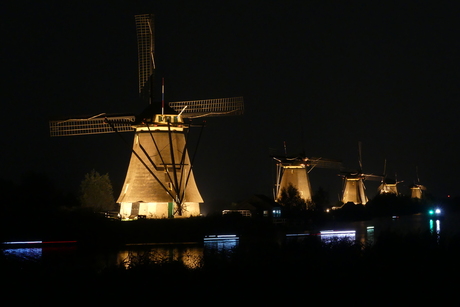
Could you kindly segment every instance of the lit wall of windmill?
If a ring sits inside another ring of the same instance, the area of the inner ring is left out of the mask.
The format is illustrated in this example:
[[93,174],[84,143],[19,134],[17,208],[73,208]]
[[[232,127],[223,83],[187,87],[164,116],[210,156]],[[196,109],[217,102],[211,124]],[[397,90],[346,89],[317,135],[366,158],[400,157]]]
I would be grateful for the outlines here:
[[342,203],[345,204],[350,202],[356,204],[360,204],[364,205],[368,202],[368,198],[366,194],[366,190],[364,182],[367,180],[380,181],[382,178],[382,176],[371,174],[367,174],[363,172],[362,168],[361,147],[361,143],[359,142],[358,150],[359,156],[359,169],[354,171],[342,171],[341,177],[343,178]]
[[312,201],[312,195],[311,186],[308,174],[307,167],[307,158],[297,157],[291,158],[287,158],[273,157],[276,162],[276,173],[277,175],[275,187],[275,200],[278,201],[281,199],[281,195],[283,190],[288,188],[290,184],[297,189],[301,198],[307,203]]
[[382,178],[381,183],[378,188],[379,195],[380,194],[388,194],[399,195],[397,185],[404,181],[398,181],[395,173],[395,179],[394,179],[387,177],[386,170],[386,158],[384,164],[384,169]]
[[411,192],[411,198],[414,199],[422,199],[424,194],[424,192],[426,189],[426,187],[421,184],[420,185],[420,180],[418,174],[418,168],[416,168],[417,176],[417,180],[414,184],[409,187]]
[[305,202],[310,203],[312,200],[313,193],[312,192],[309,174],[314,168],[325,168],[338,169],[341,165],[341,161],[322,158],[309,158],[302,155],[297,157],[275,156],[271,157],[276,161],[276,180],[274,194],[275,201],[279,201],[281,199],[282,191],[291,185],[297,189],[301,197]]
[[399,182],[390,178],[385,177],[382,181],[382,182],[378,188],[379,193],[382,194],[391,194],[398,195],[398,190],[397,185]]
[[[140,217],[148,218],[185,217],[200,215],[200,205],[203,201],[193,175],[193,156],[189,156],[187,145],[188,136],[192,126],[186,119],[210,116],[218,116],[239,115],[243,113],[244,106],[242,97],[184,101],[165,104],[164,99],[164,83],[162,83],[162,94],[161,105],[152,105],[152,86],[155,68],[153,15],[149,14],[135,16],[138,40],[139,90],[142,98],[148,101],[148,107],[139,115],[113,115],[102,113],[88,118],[76,117],[50,121],[50,136],[67,136],[87,134],[116,133],[124,140],[121,132],[135,132],[134,144],[125,143],[132,153],[124,183],[117,201],[120,205],[120,214],[123,219],[134,219]],[[202,129],[205,125],[198,125]]]

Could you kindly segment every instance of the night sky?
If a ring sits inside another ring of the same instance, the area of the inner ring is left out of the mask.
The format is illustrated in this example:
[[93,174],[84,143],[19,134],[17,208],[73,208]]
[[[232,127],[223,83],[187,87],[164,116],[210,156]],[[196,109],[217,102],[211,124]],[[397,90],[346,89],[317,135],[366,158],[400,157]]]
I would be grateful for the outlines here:
[[[347,169],[358,168],[358,142],[362,143],[363,172],[382,174],[386,158],[388,175],[401,181],[400,192],[406,193],[417,178],[416,167],[421,181],[435,197],[460,196],[458,129],[459,113],[460,49],[458,7],[433,2],[413,1],[319,1],[9,1],[0,5],[1,65],[2,74],[0,97],[2,105],[0,166],[0,179],[18,181],[22,173],[32,171],[46,174],[62,189],[76,192],[85,174],[94,169],[102,174],[109,173],[116,195],[121,188],[131,152],[116,134],[53,138],[49,136],[48,119],[53,117],[118,112],[137,113],[145,106],[138,100],[137,51],[134,14],[155,13],[157,102],[161,100],[161,77],[165,78],[165,101],[171,101],[244,96],[246,113],[242,116],[208,118],[196,155],[194,172],[205,202],[220,200],[241,201],[255,194],[272,195],[275,167],[270,153],[284,154],[283,142],[290,156],[304,151],[307,156],[342,160]],[[317,169],[310,173],[313,191],[323,186],[335,202],[342,187],[339,170]],[[368,197],[374,197],[378,183],[367,182]],[[133,134],[123,134],[130,141]]]

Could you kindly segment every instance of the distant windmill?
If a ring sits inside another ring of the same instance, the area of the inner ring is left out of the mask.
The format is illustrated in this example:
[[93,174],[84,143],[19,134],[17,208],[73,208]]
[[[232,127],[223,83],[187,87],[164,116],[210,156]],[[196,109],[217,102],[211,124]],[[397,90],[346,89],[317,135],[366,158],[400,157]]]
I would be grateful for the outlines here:
[[280,199],[282,191],[290,185],[294,186],[298,191],[302,199],[308,203],[312,201],[312,194],[309,174],[315,167],[322,168],[340,168],[341,161],[322,158],[309,158],[302,154],[302,155],[290,157],[284,156],[275,156],[271,157],[276,161],[276,181],[274,194],[276,202]]
[[242,97],[172,102],[165,106],[164,101],[164,85],[162,81],[162,102],[160,107],[151,105],[152,95],[152,87],[155,68],[154,51],[154,26],[152,14],[135,15],[138,41],[139,91],[143,99],[148,99],[150,104],[141,114],[136,116],[128,114],[114,115],[103,113],[88,117],[75,117],[50,121],[50,136],[66,136],[109,133],[134,132],[135,134],[131,157],[124,184],[117,201],[120,205],[120,213],[123,219],[132,219],[141,216],[147,218],[180,217],[196,216],[200,214],[199,204],[203,202],[192,172],[193,160],[189,156],[187,148],[187,139],[191,124],[183,121],[187,118],[195,118],[209,116],[218,116],[239,115],[243,113],[244,106]]
[[411,198],[414,199],[422,199],[423,195],[423,191],[427,190],[426,189],[426,187],[420,184],[420,181],[418,173],[418,167],[416,168],[417,178],[417,182],[410,186],[411,194]]
[[404,181],[397,181],[396,177],[395,175],[395,179],[392,179],[386,176],[386,160],[385,158],[383,175],[380,186],[378,188],[379,194],[391,194],[398,195],[398,193],[397,184],[402,182]]
[[345,204],[351,202],[355,204],[360,204],[364,205],[369,201],[366,195],[366,191],[364,183],[365,180],[381,180],[382,176],[375,175],[371,174],[367,174],[363,173],[362,167],[361,146],[361,142],[358,143],[359,163],[359,169],[355,171],[350,171],[342,172],[343,184],[343,190],[342,197],[341,201]]

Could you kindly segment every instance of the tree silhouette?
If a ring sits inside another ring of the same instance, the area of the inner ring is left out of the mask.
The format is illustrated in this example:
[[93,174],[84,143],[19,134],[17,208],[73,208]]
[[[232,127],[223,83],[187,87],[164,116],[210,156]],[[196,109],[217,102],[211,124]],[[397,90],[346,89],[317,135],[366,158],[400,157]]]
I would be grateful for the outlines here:
[[315,209],[323,212],[330,202],[329,195],[330,194],[321,187],[319,187],[317,191],[312,197],[313,202],[315,205]]
[[84,179],[81,183],[80,188],[80,201],[83,208],[91,208],[94,212],[98,212],[112,210],[115,208],[115,201],[113,195],[113,190],[111,182],[108,174],[101,175],[93,169],[91,172],[86,174]]
[[278,199],[278,203],[280,203],[285,209],[288,214],[293,214],[298,213],[307,209],[307,204],[305,200],[301,196],[298,189],[290,183],[289,185],[281,190],[280,198]]

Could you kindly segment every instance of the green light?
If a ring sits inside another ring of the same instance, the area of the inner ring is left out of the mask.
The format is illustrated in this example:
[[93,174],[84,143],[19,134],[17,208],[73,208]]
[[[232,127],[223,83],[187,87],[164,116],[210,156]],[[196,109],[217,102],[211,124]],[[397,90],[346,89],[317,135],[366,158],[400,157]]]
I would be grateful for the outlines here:
[[432,215],[434,214],[434,210],[429,210],[429,214]]

